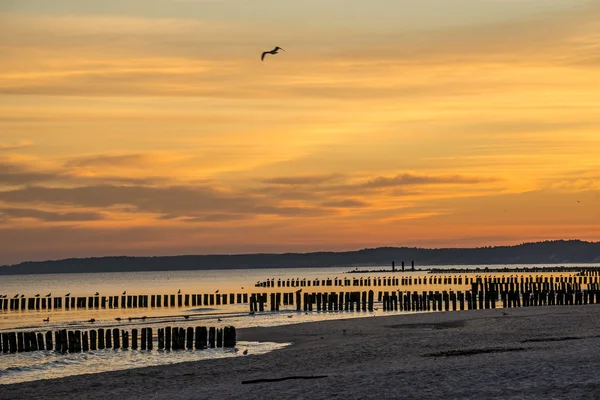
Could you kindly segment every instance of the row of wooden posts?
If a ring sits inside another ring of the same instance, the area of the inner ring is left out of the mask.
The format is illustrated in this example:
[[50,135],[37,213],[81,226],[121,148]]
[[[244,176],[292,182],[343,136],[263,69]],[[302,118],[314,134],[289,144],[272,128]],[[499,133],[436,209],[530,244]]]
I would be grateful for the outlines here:
[[[450,303],[453,310],[496,308],[496,303],[501,301],[504,308],[539,305],[563,305],[594,304],[600,302],[600,284],[589,284],[587,289],[582,289],[579,283],[562,283],[537,282],[527,283],[522,286],[516,283],[476,282],[471,284],[471,290],[463,291],[385,291],[378,291],[376,300],[382,303],[383,311],[450,311]],[[251,295],[249,305],[251,313],[267,311],[280,311],[280,306],[295,306],[297,311],[374,311],[375,291],[367,291],[310,293],[298,291],[294,293],[278,293]],[[443,302],[447,303],[445,307],[441,306]]]
[[390,287],[424,285],[467,285],[480,279],[484,279],[486,281],[499,280],[503,282],[515,282],[526,283],[544,281],[552,283],[556,282],[577,283],[583,284],[594,283],[599,283],[599,275],[572,275],[562,276],[546,275],[514,276],[506,275],[501,277],[489,276],[482,277],[474,274],[470,276],[444,274],[438,275],[403,276],[399,277],[395,276],[357,278],[353,277],[318,279],[281,279],[275,280],[274,278],[263,281],[259,281],[255,286],[268,288],[283,287],[317,287],[321,286],[332,287]]
[[50,310],[55,309],[66,310],[89,309],[115,309],[179,307],[216,306],[231,304],[248,304],[249,293],[231,294],[200,294],[144,295],[98,296],[76,297],[49,297],[15,298],[0,299],[0,310],[7,311],[30,310]]
[[[153,350],[153,329],[149,327],[142,329],[138,338],[138,329],[132,329],[131,334],[126,330],[114,329],[102,329],[86,331],[67,331],[66,329],[55,331],[53,341],[53,332],[49,331],[44,334],[39,332],[9,332],[1,334],[0,347],[0,353],[7,353],[26,352],[42,350],[50,351],[54,350],[59,353],[75,353],[107,349],[130,349],[129,340],[131,336],[131,349],[137,350],[139,338],[139,350]],[[190,327],[186,329],[181,327],[174,327],[158,328],[157,333],[157,345],[159,350],[176,350],[191,349],[202,350],[208,348],[233,348],[236,344],[236,329],[232,326],[227,326],[223,328]]]
[[[66,310],[89,309],[116,309],[178,307],[216,306],[231,304],[248,304],[253,295],[259,310],[261,300],[266,294],[231,293],[229,294],[193,294],[147,295],[98,296],[78,297],[60,297],[4,298],[0,299],[0,310],[5,311],[40,310],[51,310],[55,309]],[[514,276],[459,276],[439,275],[441,276],[391,277],[341,279],[314,281],[314,286],[339,286],[340,281],[345,283],[341,286],[364,287],[374,286],[393,287],[420,285],[485,285],[489,283],[518,286],[521,292],[526,291],[529,286],[536,284],[545,284],[547,291],[552,286],[556,291],[568,284],[591,287],[599,283],[597,275],[583,276],[553,276],[543,275],[518,277]],[[267,287],[274,287],[271,283]],[[281,305],[281,300],[276,302]],[[284,305],[287,305],[284,298]]]

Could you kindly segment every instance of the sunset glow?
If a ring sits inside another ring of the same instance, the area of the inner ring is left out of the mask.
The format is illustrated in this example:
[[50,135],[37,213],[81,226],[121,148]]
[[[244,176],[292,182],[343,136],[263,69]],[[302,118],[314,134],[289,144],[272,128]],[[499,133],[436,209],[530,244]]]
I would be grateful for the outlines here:
[[[582,0],[325,1],[165,0],[90,1],[74,0],[17,0],[0,2],[0,264],[76,256],[143,255],[344,250],[378,246],[469,247],[552,239],[600,240],[600,5]],[[260,61],[261,52],[281,45],[286,51]]]

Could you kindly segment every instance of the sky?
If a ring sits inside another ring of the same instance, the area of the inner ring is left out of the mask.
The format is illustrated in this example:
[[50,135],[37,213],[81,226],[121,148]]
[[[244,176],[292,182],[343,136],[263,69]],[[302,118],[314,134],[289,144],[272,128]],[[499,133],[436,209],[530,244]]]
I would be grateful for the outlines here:
[[[157,255],[348,250],[380,246],[473,247],[558,239],[600,240],[600,1],[564,0],[307,0],[300,2],[265,0],[0,0],[0,265],[32,260],[112,255]],[[277,46],[287,50],[260,60],[261,53]]]

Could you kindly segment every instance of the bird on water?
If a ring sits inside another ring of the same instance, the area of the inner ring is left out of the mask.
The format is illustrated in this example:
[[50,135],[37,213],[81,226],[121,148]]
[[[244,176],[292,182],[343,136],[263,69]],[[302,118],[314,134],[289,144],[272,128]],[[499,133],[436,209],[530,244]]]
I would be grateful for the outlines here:
[[272,50],[263,52],[261,56],[261,61],[264,61],[264,57],[268,54],[272,54],[273,55],[278,54],[278,52],[279,50],[286,51],[278,46],[277,46]]

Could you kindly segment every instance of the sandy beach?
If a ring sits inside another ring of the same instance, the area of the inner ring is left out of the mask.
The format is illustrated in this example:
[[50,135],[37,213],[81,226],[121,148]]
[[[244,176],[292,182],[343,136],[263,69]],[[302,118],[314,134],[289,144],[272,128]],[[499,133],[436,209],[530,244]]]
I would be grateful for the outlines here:
[[[600,363],[600,305],[589,305],[434,313],[331,321],[268,328],[239,329],[238,340],[290,342],[291,346],[263,355],[161,366],[0,386],[0,399],[92,399],[103,398],[142,399],[189,399],[238,398],[251,399],[412,398],[597,398],[600,394],[600,378],[597,373]],[[247,384],[242,381],[325,374],[326,378]]]

